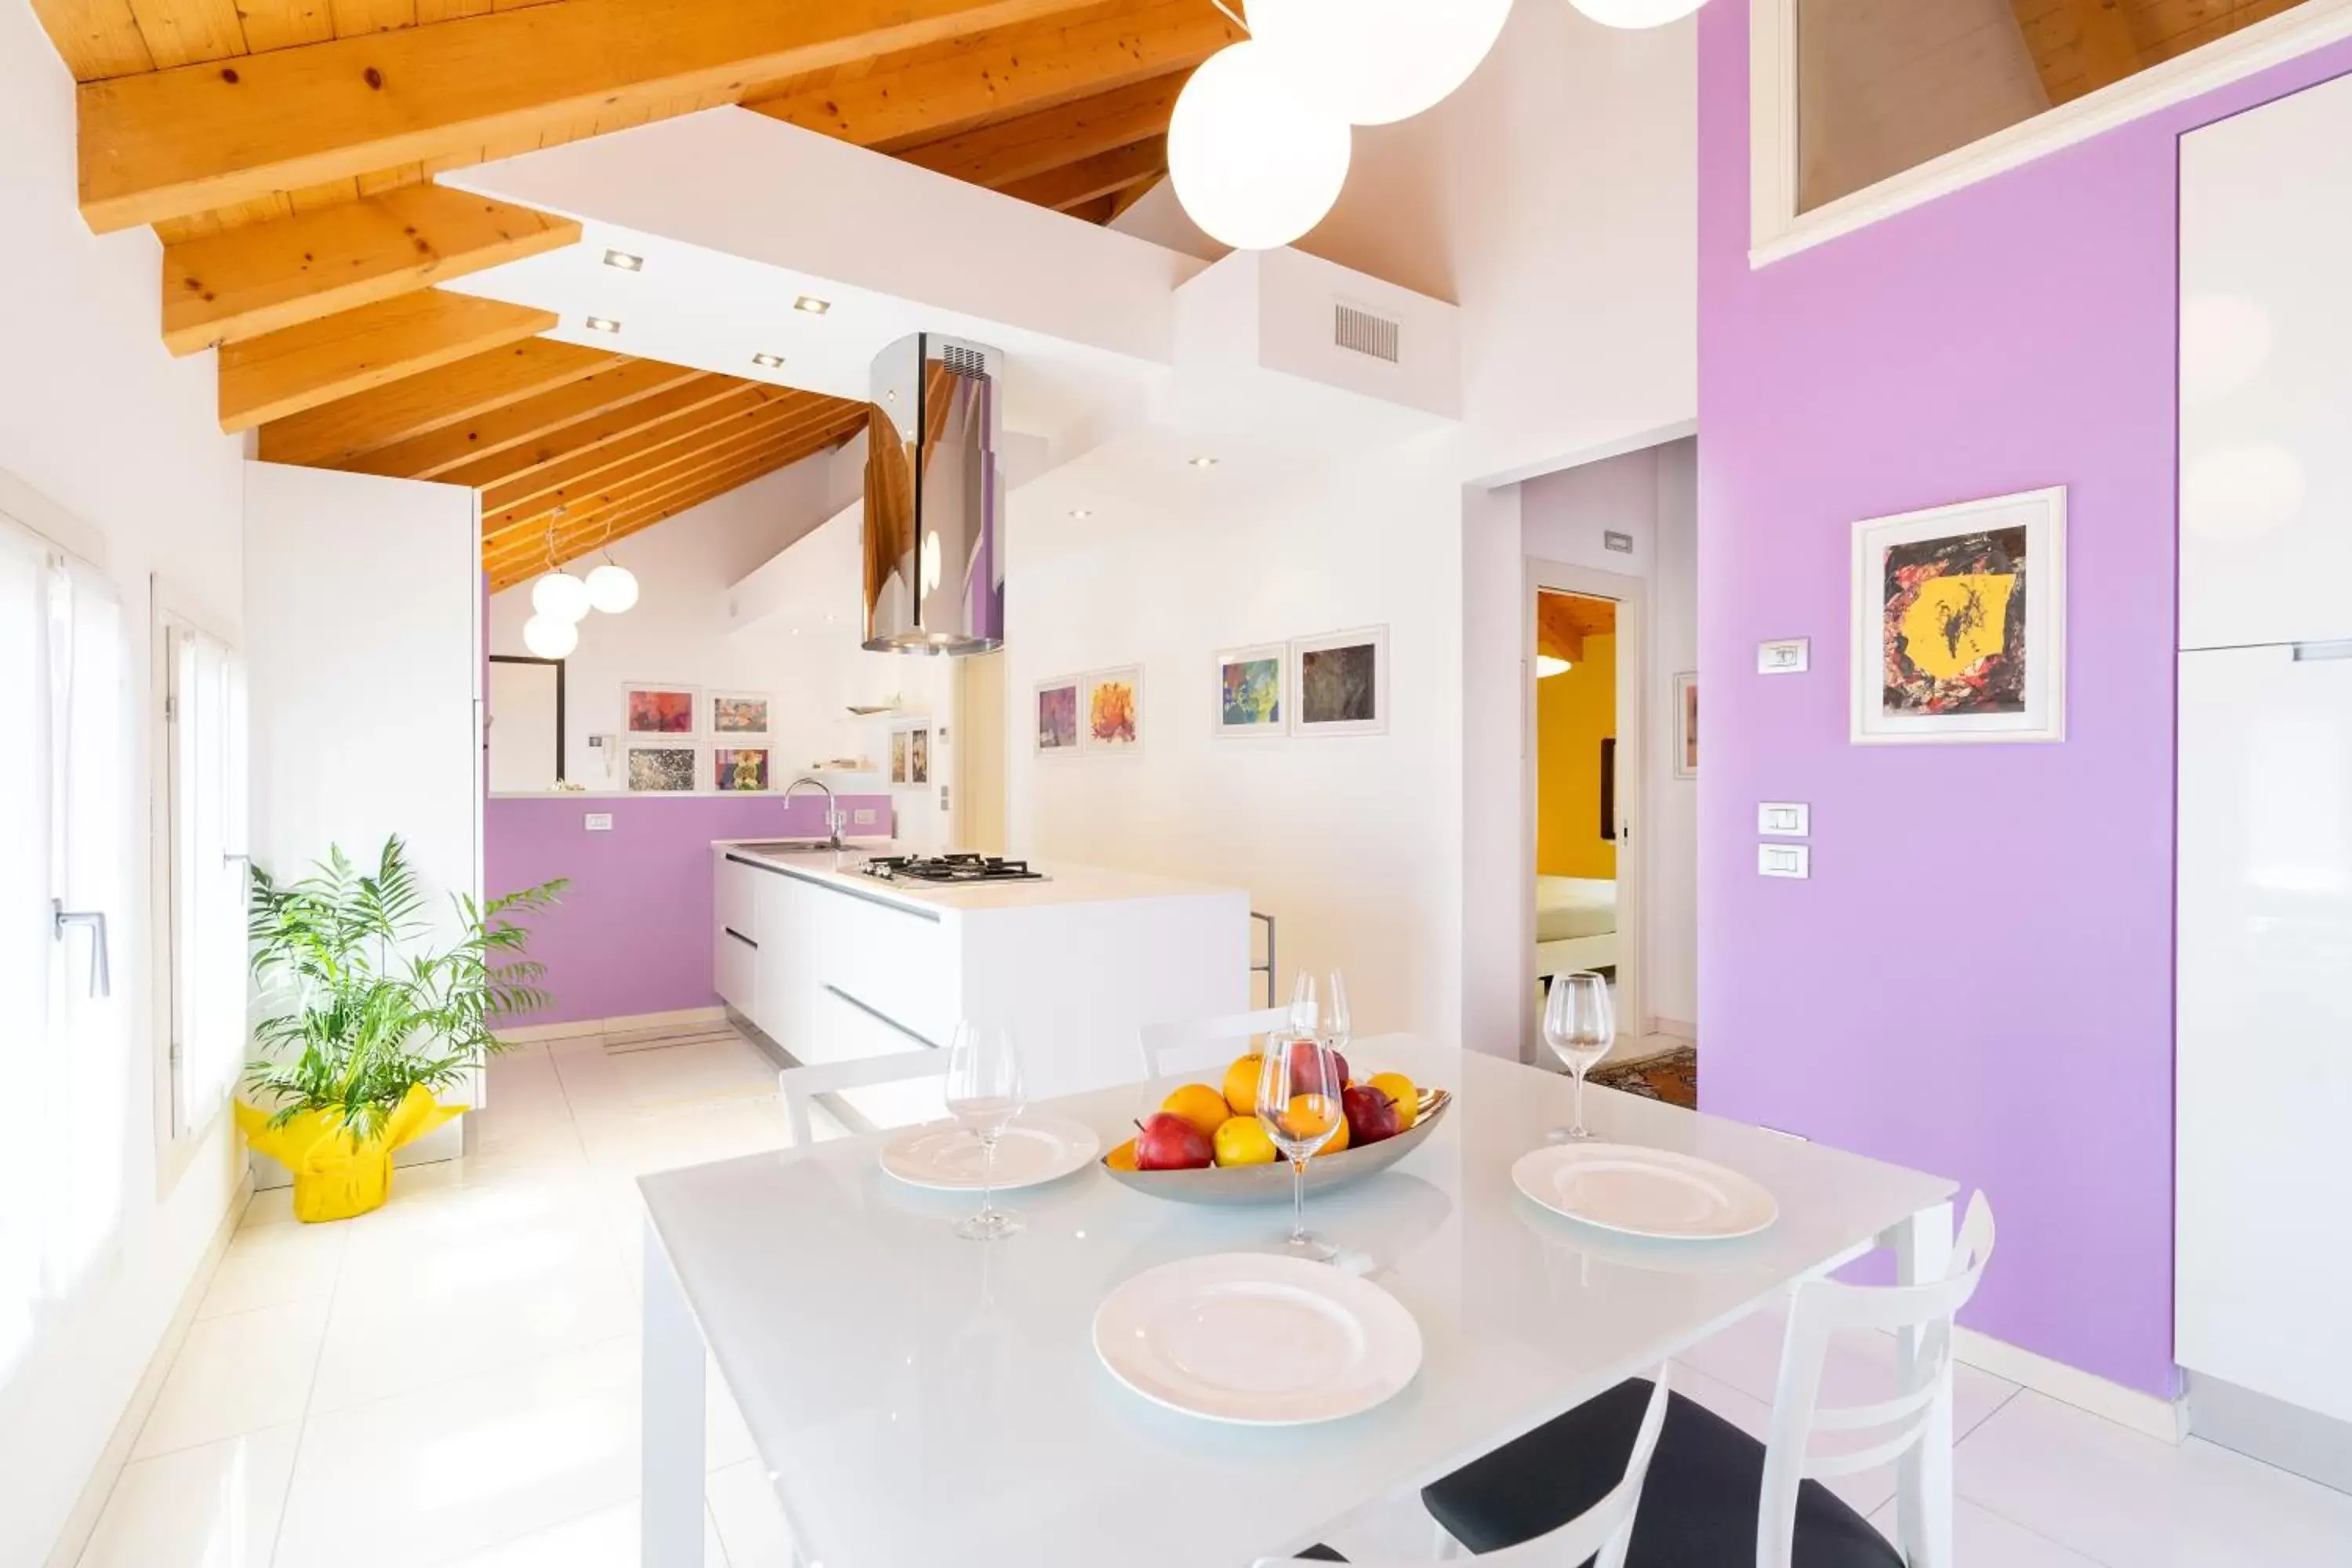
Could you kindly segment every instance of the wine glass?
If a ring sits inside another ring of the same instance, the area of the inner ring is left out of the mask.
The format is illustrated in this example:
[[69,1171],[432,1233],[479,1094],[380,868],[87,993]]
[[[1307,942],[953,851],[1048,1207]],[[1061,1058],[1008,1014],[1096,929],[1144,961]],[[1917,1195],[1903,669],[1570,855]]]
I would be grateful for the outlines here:
[[1583,1140],[1592,1136],[1583,1124],[1584,1084],[1590,1069],[1606,1057],[1613,1046],[1615,1031],[1612,1005],[1606,980],[1595,973],[1575,973],[1555,975],[1547,1001],[1543,1026],[1544,1039],[1575,1077],[1574,1121],[1557,1139]]
[[1278,1035],[1269,1040],[1262,1062],[1255,1102],[1256,1115],[1278,1150],[1290,1160],[1294,1177],[1294,1226],[1283,1247],[1286,1255],[1314,1261],[1328,1261],[1338,1248],[1305,1229],[1304,1186],[1307,1161],[1332,1140],[1345,1122],[1337,1051],[1312,1033]]
[[992,1240],[1015,1234],[1023,1228],[1023,1216],[1015,1211],[997,1209],[993,1202],[993,1178],[997,1144],[1004,1130],[1020,1112],[1026,1100],[1022,1068],[1011,1032],[1002,1025],[960,1022],[950,1044],[945,1090],[946,1106],[956,1121],[980,1139],[983,1149],[983,1197],[981,1211],[955,1224],[956,1234],[971,1240]]
[[1289,1005],[1288,1026],[1293,1035],[1311,1037],[1319,1032],[1320,1018],[1315,980],[1311,973],[1301,971],[1297,976],[1293,997]]
[[1341,972],[1336,970],[1329,973],[1327,984],[1327,997],[1321,1022],[1320,1037],[1344,1062],[1344,1053],[1352,1038],[1351,1021],[1344,979]]

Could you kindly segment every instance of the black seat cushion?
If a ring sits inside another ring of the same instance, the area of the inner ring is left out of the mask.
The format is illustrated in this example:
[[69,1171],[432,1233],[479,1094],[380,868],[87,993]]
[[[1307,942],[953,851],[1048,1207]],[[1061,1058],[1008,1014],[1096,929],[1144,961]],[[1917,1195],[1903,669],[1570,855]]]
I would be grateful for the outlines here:
[[1344,1563],[1349,1561],[1335,1550],[1326,1545],[1318,1544],[1301,1551],[1299,1558]]
[[[1652,1389],[1650,1382],[1633,1379],[1423,1489],[1424,1505],[1455,1539],[1477,1553],[1493,1552],[1547,1534],[1594,1506],[1621,1480]],[[1669,1408],[1642,1494],[1627,1568],[1751,1568],[1756,1560],[1757,1513],[1764,1459],[1764,1446],[1728,1422],[1679,1394],[1669,1394]],[[1871,1525],[1827,1488],[1809,1479],[1801,1487],[1793,1545],[1796,1568],[1904,1568],[1900,1555]]]

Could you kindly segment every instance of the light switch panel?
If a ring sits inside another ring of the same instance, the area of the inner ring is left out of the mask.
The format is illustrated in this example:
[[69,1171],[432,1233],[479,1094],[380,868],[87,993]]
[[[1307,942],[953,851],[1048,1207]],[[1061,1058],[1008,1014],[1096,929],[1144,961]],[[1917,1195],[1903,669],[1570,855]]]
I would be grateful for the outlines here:
[[858,808],[852,813],[854,826],[871,826],[877,821],[878,813],[873,808]]
[[1810,831],[1810,807],[1802,803],[1759,802],[1758,831],[1766,837],[1806,837]]
[[614,819],[610,813],[589,813],[584,816],[585,830],[591,832],[609,832],[613,830]]
[[1759,847],[1759,873],[1764,877],[1804,879],[1810,877],[1810,850],[1808,846],[1795,845],[1762,844]]
[[1809,668],[1809,637],[1764,641],[1759,644],[1757,667],[1759,673],[1769,674],[1802,673]]

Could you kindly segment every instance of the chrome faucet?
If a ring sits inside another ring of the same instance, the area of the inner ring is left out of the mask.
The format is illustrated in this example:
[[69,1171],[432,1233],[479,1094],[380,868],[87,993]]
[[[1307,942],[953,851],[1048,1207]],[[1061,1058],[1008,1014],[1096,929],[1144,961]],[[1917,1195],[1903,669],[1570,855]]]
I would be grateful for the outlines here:
[[828,847],[837,851],[844,847],[841,834],[842,819],[834,791],[821,780],[811,776],[804,776],[794,780],[784,789],[783,797],[787,804],[797,791],[804,784],[813,786],[826,797],[825,821],[829,833]]

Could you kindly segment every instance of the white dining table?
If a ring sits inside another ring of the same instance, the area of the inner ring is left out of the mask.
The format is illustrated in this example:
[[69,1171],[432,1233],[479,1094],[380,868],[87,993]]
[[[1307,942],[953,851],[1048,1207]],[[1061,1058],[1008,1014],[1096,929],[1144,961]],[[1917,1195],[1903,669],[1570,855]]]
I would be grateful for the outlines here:
[[[1267,1249],[1287,1230],[1288,1206],[1188,1206],[1132,1191],[1097,1167],[1011,1196],[1027,1228],[992,1244],[961,1240],[950,1226],[975,1200],[902,1186],[878,1168],[879,1134],[663,1173],[641,1179],[646,1206],[643,1561],[647,1568],[696,1568],[702,1562],[706,1347],[725,1377],[781,1500],[803,1563],[825,1568],[1235,1568],[1306,1547],[1360,1505],[1425,1484],[1698,1342],[1814,1275],[1885,1245],[1906,1281],[1940,1276],[1951,1247],[1954,1183],[1814,1143],[1607,1089],[1588,1090],[1586,1121],[1599,1139],[1689,1152],[1753,1176],[1779,1201],[1776,1223],[1737,1241],[1661,1243],[1615,1236],[1543,1210],[1514,1189],[1511,1165],[1567,1120],[1572,1086],[1556,1074],[1405,1037],[1358,1039],[1349,1052],[1359,1075],[1394,1068],[1455,1098],[1423,1143],[1388,1171],[1308,1200],[1308,1222],[1418,1320],[1425,1352],[1416,1379],[1389,1404],[1345,1421],[1281,1429],[1220,1426],[1151,1405],[1115,1381],[1093,1351],[1090,1323],[1107,1294],[1139,1271],[1188,1256]],[[1950,1563],[1951,1400],[1948,1368],[1930,1435],[1903,1465],[1905,1550],[1913,1564]],[[1047,1110],[1092,1125],[1111,1148],[1165,1091],[1139,1084],[1054,1101]]]

